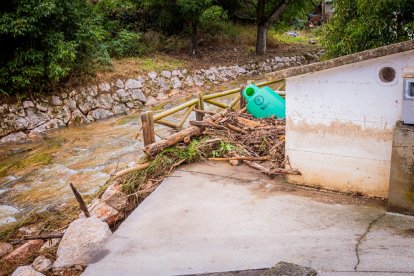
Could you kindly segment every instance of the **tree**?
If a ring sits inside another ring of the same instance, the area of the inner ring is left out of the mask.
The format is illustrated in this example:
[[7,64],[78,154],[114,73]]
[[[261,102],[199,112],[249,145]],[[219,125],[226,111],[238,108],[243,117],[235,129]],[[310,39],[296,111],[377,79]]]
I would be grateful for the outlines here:
[[270,1],[268,0],[257,0],[256,15],[257,34],[256,39],[256,54],[260,55],[264,55],[267,50],[267,34],[268,30],[272,23],[273,23],[281,16],[284,11],[288,6],[289,0]]
[[93,14],[91,5],[87,1],[81,0],[12,0],[2,3],[0,9],[0,42],[2,49],[0,56],[0,91],[4,94],[10,94],[15,91],[33,89],[41,89],[49,83],[56,83],[76,71],[86,71],[93,67],[94,62],[100,53],[100,41],[102,30]]
[[241,17],[245,19],[252,17],[252,11],[256,12],[254,15],[257,28],[256,41],[256,54],[261,55],[265,54],[267,50],[267,34],[270,27],[278,21],[283,20],[287,21],[299,14],[302,14],[304,10],[308,11],[314,7],[316,1],[308,0],[241,0],[241,6],[244,7],[244,13]]
[[157,19],[156,20],[161,28],[168,33],[182,31],[183,24],[190,27],[191,39],[191,55],[196,53],[198,29],[200,24],[200,18],[207,9],[213,6],[214,0],[145,0],[140,2],[143,8],[152,11],[154,15]]
[[375,1],[365,0],[335,0],[335,14],[329,24],[325,26],[323,43],[327,51],[328,56],[335,57],[348,54],[403,41],[414,38],[414,6],[412,0],[379,0]]
[[200,18],[203,13],[214,4],[212,0],[177,0],[177,4],[182,13],[183,17],[191,24],[191,49],[190,53],[194,55],[196,54],[198,30],[200,22]]

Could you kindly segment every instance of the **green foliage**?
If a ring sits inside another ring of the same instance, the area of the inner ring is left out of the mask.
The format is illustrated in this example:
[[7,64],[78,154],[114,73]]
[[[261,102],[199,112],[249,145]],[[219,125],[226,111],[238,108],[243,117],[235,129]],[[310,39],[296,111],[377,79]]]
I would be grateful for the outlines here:
[[75,70],[88,71],[94,68],[94,63],[98,56],[102,56],[103,48],[99,45],[105,33],[99,23],[99,18],[93,16],[92,7],[86,1],[80,0],[12,0],[2,4],[0,11],[0,42],[2,46],[2,51],[0,55],[0,90],[9,94],[15,91],[31,89],[42,89],[47,83],[56,84]]
[[144,47],[140,39],[141,37],[139,33],[137,33],[125,30],[121,30],[115,37],[111,39],[107,42],[109,54],[113,57],[123,57],[136,56],[142,53],[144,49]]
[[414,6],[412,0],[380,0],[376,1],[362,0],[336,0],[335,3],[336,12],[332,20],[325,28],[324,33],[325,37],[323,44],[327,50],[328,56],[335,57],[348,54],[403,41],[413,39],[414,27]]
[[226,155],[235,149],[235,146],[227,142],[223,141],[221,141],[218,149],[211,152],[212,157],[221,157]]
[[228,16],[227,12],[221,7],[216,5],[205,10],[200,17],[200,22],[201,26],[205,32],[212,34],[223,32],[227,26]]
[[108,52],[110,56],[118,58],[136,56],[142,54],[144,47],[139,31],[143,26],[140,20],[137,20],[137,6],[133,3],[127,0],[100,0],[94,8],[95,15],[102,17],[102,23],[103,27],[106,31],[103,46]]

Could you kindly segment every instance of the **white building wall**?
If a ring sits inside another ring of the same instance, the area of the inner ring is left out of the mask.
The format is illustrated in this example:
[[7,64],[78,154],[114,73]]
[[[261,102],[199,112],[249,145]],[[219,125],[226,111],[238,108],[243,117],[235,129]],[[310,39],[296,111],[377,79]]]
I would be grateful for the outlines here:
[[[302,172],[302,176],[290,176],[289,180],[296,183],[343,191],[361,192],[368,195],[386,197],[388,192],[393,131],[396,121],[400,120],[403,85],[402,76],[403,68],[414,65],[414,51],[402,53],[295,77],[288,78],[286,84],[286,108],[287,116],[286,139],[286,153],[289,157],[293,168],[297,168]],[[378,77],[379,70],[386,66],[392,66],[397,71],[397,80],[390,84],[384,84]]]

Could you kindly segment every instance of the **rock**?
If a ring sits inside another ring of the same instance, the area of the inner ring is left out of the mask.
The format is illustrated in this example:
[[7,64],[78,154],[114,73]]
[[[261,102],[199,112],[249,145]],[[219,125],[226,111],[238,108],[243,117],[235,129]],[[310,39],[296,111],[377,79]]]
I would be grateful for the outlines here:
[[31,240],[20,246],[10,253],[4,257],[4,260],[8,262],[19,262],[24,260],[31,254],[39,250],[43,244],[43,240]]
[[94,256],[99,254],[105,240],[111,235],[111,231],[106,223],[93,216],[86,218],[80,218],[72,222],[66,230],[61,242],[60,243],[57,252],[57,258],[53,265],[53,270],[56,272],[61,271],[74,266],[86,266],[93,260]]
[[141,89],[133,89],[131,93],[131,96],[132,100],[136,101],[136,100],[140,101],[140,102],[145,104],[147,100],[147,98],[144,93],[143,93]]
[[72,112],[69,122],[70,125],[84,123],[90,122],[89,121],[83,114],[80,110],[76,110]]
[[112,112],[116,115],[123,114],[127,114],[128,110],[128,108],[124,105],[126,104],[117,104],[112,107]]
[[47,112],[47,108],[48,109],[46,105],[43,103],[37,103],[36,106],[37,109],[42,112]]
[[87,115],[90,115],[96,120],[104,119],[114,115],[115,114],[110,111],[105,109],[98,108],[98,109],[93,110]]
[[140,76],[138,76],[137,81],[138,81],[143,84],[145,83],[147,78]]
[[237,70],[239,74],[245,74],[247,72],[245,68],[238,66],[237,65]]
[[131,100],[131,98],[130,94],[123,89],[120,89],[116,91],[117,96],[118,94],[119,100],[121,103],[125,103]]
[[43,276],[45,275],[37,271],[31,266],[19,266],[12,274],[12,276]]
[[52,104],[56,106],[59,106],[63,105],[63,101],[59,98],[61,97],[56,96],[52,96]]
[[34,108],[35,106],[35,104],[31,101],[25,101],[23,102],[23,106],[26,110],[26,108],[32,108],[30,107]]
[[182,86],[182,84],[178,77],[175,76],[171,78],[172,87],[175,89],[181,88]]
[[40,249],[39,251],[42,252],[44,252],[56,246],[60,243],[61,239],[59,238],[55,238],[57,239],[51,239],[47,240],[44,244]]
[[265,72],[269,72],[273,70],[272,69],[270,66],[265,66],[264,69]]
[[162,76],[169,79],[169,77],[170,79],[172,75],[170,71],[166,70],[164,70],[161,72],[161,76]]
[[110,94],[101,94],[97,99],[97,107],[109,110],[111,109],[114,101]]
[[229,160],[229,162],[232,166],[236,166],[240,164],[240,161],[238,160]]
[[142,88],[143,87],[142,83],[134,79],[128,79],[125,83],[125,90],[129,90]]
[[120,185],[112,184],[106,190],[103,194],[101,198],[105,203],[117,210],[120,211],[124,210],[128,205],[128,197],[121,190],[121,189]]
[[99,86],[98,86],[100,91],[103,92],[110,92],[110,84],[106,82],[104,83],[99,84]]
[[120,89],[123,89],[124,88],[124,84],[122,80],[118,79],[115,84],[116,87]]
[[52,267],[53,263],[52,260],[49,259],[44,256],[38,256],[34,261],[32,265],[34,269],[38,271],[43,273],[49,271]]
[[115,93],[111,95],[111,96],[113,100],[113,101],[120,102],[120,100],[119,96]]
[[179,70],[173,70],[172,73],[173,78],[174,76],[179,78],[183,78],[183,75],[181,71]]
[[13,133],[10,134],[6,136],[1,138],[0,140],[0,144],[11,143],[21,141],[27,139],[28,137],[24,132],[20,131],[19,132]]
[[21,227],[18,229],[18,233],[22,235],[35,235],[39,230],[40,229],[36,226],[34,225]]
[[25,111],[27,111],[27,115],[26,119],[28,120],[28,124],[27,128],[29,129],[33,129],[49,120],[50,118],[47,114],[40,112],[33,108],[29,108]]
[[154,97],[150,96],[148,96],[147,101],[145,104],[145,106],[152,106],[157,104],[158,103],[157,101]]
[[191,76],[187,76],[185,80],[186,84],[189,86],[193,86],[194,82],[192,77]]
[[86,95],[88,95],[92,97],[94,97],[98,95],[98,87],[96,86],[89,86],[91,87],[87,87],[85,90]]
[[66,125],[62,120],[58,119],[53,119],[49,121],[45,124],[45,128],[48,129],[53,129],[66,126]]
[[166,93],[160,92],[158,94],[157,92],[157,97],[156,98],[161,101],[167,99],[168,97],[164,94]]
[[12,245],[8,243],[0,242],[0,258],[8,254],[13,251],[13,247]]
[[[98,218],[102,221],[108,223],[108,225],[112,225],[119,220],[123,218],[124,214],[116,209],[112,207],[105,202],[100,200],[101,199],[94,199],[90,205],[88,205],[88,210],[91,216],[94,216]],[[80,213],[80,217],[84,217],[84,213]]]
[[215,81],[216,79],[216,75],[212,72],[214,71],[209,70],[205,70],[205,75],[207,79],[211,82]]
[[148,73],[148,77],[153,80],[155,80],[156,79],[158,75],[155,71],[152,71]]
[[28,138],[32,139],[36,138],[41,137],[41,133],[42,135],[47,129],[46,130],[46,125],[42,125],[38,127],[37,127],[29,132],[28,134]]
[[169,85],[164,78],[158,77],[154,80],[156,84],[160,87],[161,91],[166,91],[170,89]]
[[85,98],[81,99],[78,100],[78,107],[82,112],[82,113],[86,114],[90,111],[95,108],[97,108],[97,104],[98,104],[96,99],[89,95],[88,94]]
[[196,86],[202,86],[203,84],[203,78],[199,75],[194,75],[194,82]]
[[128,102],[125,104],[127,108],[131,109],[135,107],[135,106],[134,102]]
[[186,75],[188,72],[188,70],[186,69],[182,69],[181,72],[182,75]]
[[72,99],[71,99],[67,98],[69,99],[64,99],[64,101],[63,101],[65,106],[66,106],[72,111],[77,110],[77,108],[76,101]]
[[280,262],[275,265],[275,266],[268,270],[264,272],[260,275],[267,276],[281,276],[285,275],[294,276],[315,276],[319,273],[317,271],[309,267],[306,267],[290,263],[284,262]]

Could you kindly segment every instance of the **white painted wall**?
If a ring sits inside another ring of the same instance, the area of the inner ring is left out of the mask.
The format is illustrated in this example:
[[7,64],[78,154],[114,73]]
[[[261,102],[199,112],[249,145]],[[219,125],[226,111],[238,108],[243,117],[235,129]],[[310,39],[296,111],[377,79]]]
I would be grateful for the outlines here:
[[[395,124],[401,117],[401,108],[403,85],[402,76],[403,68],[414,65],[414,51],[402,53],[295,77],[288,78],[286,85],[287,125],[286,130],[286,153],[289,157],[293,167],[297,168],[302,172],[302,176],[292,176],[288,179],[293,182],[343,191],[361,192],[368,195],[386,197],[388,192],[392,143],[392,132]],[[385,66],[391,66],[397,71],[397,80],[390,84],[385,84],[380,81],[378,75],[380,69]]]

